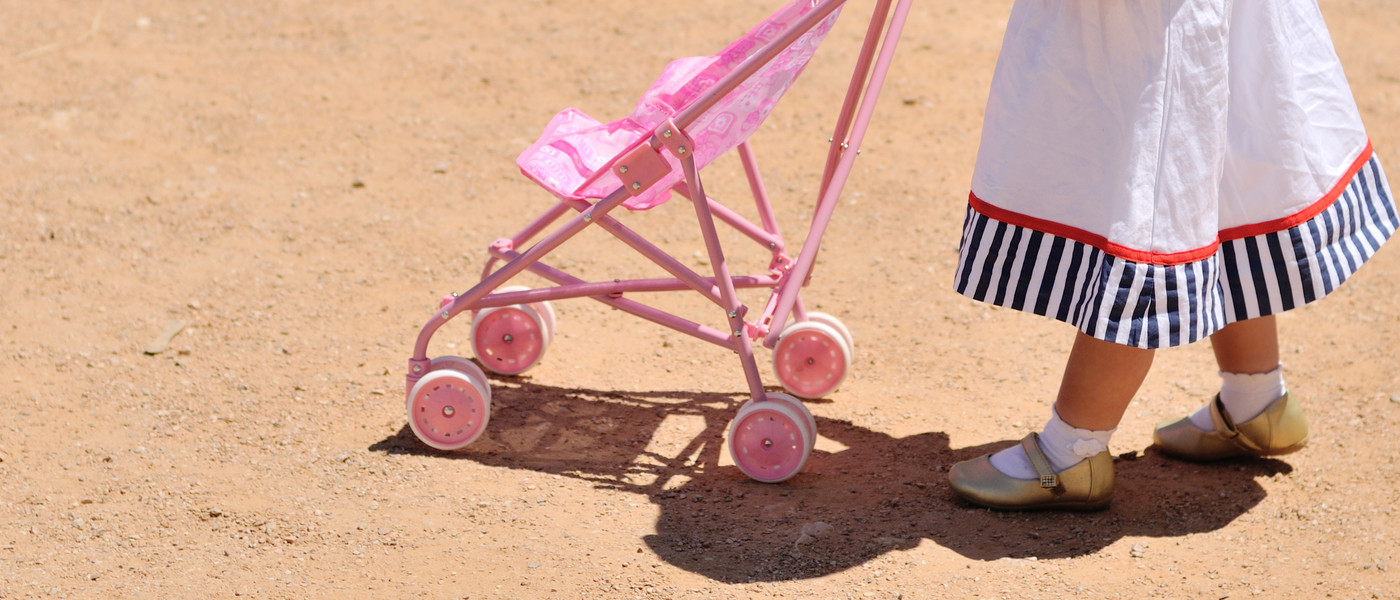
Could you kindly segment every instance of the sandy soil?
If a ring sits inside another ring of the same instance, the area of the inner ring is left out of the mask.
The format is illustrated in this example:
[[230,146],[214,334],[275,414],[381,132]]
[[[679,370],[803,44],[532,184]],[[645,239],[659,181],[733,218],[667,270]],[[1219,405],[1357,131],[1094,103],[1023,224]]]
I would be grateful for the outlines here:
[[[637,0],[298,1],[0,0],[0,598],[1144,598],[1400,598],[1396,457],[1400,455],[1400,251],[1392,243],[1333,297],[1282,317],[1289,383],[1311,412],[1313,444],[1299,455],[1205,466],[1176,463],[1148,449],[1152,424],[1196,408],[1217,386],[1207,345],[1165,351],[1114,440],[1120,488],[1110,511],[1092,514],[1005,514],[966,507],[944,485],[948,465],[1017,440],[1044,421],[1072,331],[1065,325],[972,303],[951,291],[956,244],[989,76],[1010,2],[918,1],[858,166],[828,235],[806,301],[845,320],[858,346],[854,372],[830,398],[810,403],[822,437],[804,473],[779,486],[750,482],[729,461],[722,437],[746,390],[733,355],[589,301],[558,302],[559,332],[541,364],[525,376],[492,378],[496,407],[487,436],[459,454],[430,451],[407,429],[402,393],[411,344],[444,293],[465,290],[478,279],[488,245],[549,205],[548,195],[518,175],[513,160],[558,109],[573,105],[602,118],[620,117],[670,58],[711,53],[765,15],[776,3],[716,0],[681,5]],[[787,232],[801,240],[824,148],[871,4],[857,1],[754,143]],[[1325,0],[1325,10],[1378,152],[1400,157],[1400,15],[1388,0]],[[588,235],[560,250],[558,262],[592,279],[651,272],[604,236]],[[701,266],[693,212],[675,201],[624,221],[661,239],[690,265]],[[720,199],[746,191],[733,163],[720,161],[707,189]],[[436,336],[432,354],[470,354],[465,318]],[[691,297],[657,300],[715,324],[723,316]],[[144,352],[174,323],[179,331],[158,354]]]

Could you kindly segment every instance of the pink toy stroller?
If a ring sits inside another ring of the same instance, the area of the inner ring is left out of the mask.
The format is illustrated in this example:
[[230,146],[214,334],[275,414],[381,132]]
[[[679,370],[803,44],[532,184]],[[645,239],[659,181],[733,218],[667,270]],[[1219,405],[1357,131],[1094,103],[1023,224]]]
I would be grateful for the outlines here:
[[[508,376],[523,372],[539,362],[553,335],[556,316],[550,301],[586,297],[738,353],[752,398],[739,409],[728,433],[728,448],[738,468],[763,483],[783,481],[801,471],[816,441],[815,419],[798,398],[815,399],[834,391],[850,368],[853,349],[850,332],[833,316],[805,310],[798,294],[810,275],[821,240],[858,152],[912,0],[878,0],[830,144],[811,228],[795,261],[788,255],[748,141],[803,69],[833,25],[846,0],[793,0],[717,55],[672,61],[626,118],[604,124],[575,109],[562,110],[517,161],[523,173],[559,198],[557,203],[515,235],[492,243],[482,281],[463,294],[448,296],[418,336],[406,379],[408,421],[416,437],[433,448],[452,451],[470,444],[486,429],[491,409],[491,390],[483,369]],[[673,278],[586,281],[541,261],[554,250],[590,225],[601,228],[668,272]],[[674,191],[692,203],[714,275],[699,274],[608,214],[619,206],[642,211],[665,203]],[[738,151],[761,223],[755,224],[706,195],[699,171],[733,148]],[[626,297],[628,293],[694,291],[723,309],[724,329],[711,328]],[[772,256],[767,273],[732,276],[718,239],[716,218],[757,243]],[[444,323],[469,310],[471,315],[471,345],[481,366],[463,357],[427,357],[429,340]],[[771,350],[774,371],[788,394],[765,391],[753,349],[757,341]],[[735,289],[768,288],[772,291],[760,312],[739,302]],[[526,270],[556,285],[542,289],[500,286]],[[578,213],[528,248],[524,245],[572,211]]]

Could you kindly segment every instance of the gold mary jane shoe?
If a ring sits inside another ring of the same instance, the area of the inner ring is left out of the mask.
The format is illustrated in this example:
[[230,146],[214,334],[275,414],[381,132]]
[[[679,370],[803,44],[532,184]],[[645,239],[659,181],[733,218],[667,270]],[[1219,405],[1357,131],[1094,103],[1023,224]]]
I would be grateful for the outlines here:
[[1281,397],[1272,402],[1261,414],[1246,422],[1235,424],[1226,411],[1218,395],[1211,401],[1210,410],[1214,429],[1206,432],[1195,426],[1188,417],[1159,424],[1154,432],[1154,445],[1170,456],[1195,461],[1208,461],[1240,456],[1265,456],[1287,454],[1305,447],[1308,436],[1308,427],[1300,406],[1285,392]]
[[1021,444],[1040,478],[1031,480],[1017,479],[1002,473],[991,464],[989,455],[955,464],[950,470],[949,479],[953,489],[959,496],[972,503],[1000,510],[1053,509],[1076,510],[1101,510],[1109,505],[1114,488],[1113,459],[1107,449],[1056,474],[1038,446],[1038,436],[1033,433],[1022,440]]

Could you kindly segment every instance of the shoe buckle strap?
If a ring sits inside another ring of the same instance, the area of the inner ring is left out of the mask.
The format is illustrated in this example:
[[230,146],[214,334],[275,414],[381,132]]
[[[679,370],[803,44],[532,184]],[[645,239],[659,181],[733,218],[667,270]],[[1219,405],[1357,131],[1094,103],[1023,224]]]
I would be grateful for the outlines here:
[[1212,420],[1216,428],[1216,432],[1227,439],[1233,439],[1239,436],[1240,434],[1232,418],[1225,409],[1218,393],[1214,398],[1211,404],[1211,412]]
[[1021,444],[1027,456],[1038,475],[1040,487],[1048,489],[1058,487],[1059,483],[1057,475],[1040,449],[1038,443],[1038,434],[1032,433],[1022,440]]

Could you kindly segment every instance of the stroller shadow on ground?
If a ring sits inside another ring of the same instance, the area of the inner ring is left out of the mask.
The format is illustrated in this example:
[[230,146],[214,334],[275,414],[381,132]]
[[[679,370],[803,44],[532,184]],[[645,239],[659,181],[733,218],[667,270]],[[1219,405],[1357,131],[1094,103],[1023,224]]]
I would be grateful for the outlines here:
[[[950,448],[946,434],[934,432],[896,438],[839,420],[817,418],[821,441],[801,474],[779,485],[750,481],[733,466],[718,466],[726,430],[744,396],[679,392],[620,393],[565,389],[534,384],[526,378],[497,378],[493,380],[493,411],[486,435],[462,452],[445,454],[421,444],[407,427],[370,447],[370,451],[429,455],[578,478],[599,486],[643,495],[661,508],[655,532],[644,541],[661,558],[678,567],[724,582],[772,581],[811,578],[849,569],[890,551],[915,547],[926,539],[974,560],[1074,557],[1096,552],[1125,536],[1172,537],[1220,529],[1259,503],[1266,495],[1257,478],[1288,475],[1292,467],[1278,460],[1244,460],[1202,465],[1173,461],[1151,450],[1123,455],[1115,462],[1117,488],[1111,509],[1096,513],[1004,513],[971,507],[953,496],[945,481],[950,464],[1007,446],[1015,440],[959,449]],[[704,422],[701,431],[657,432],[671,415]]]

